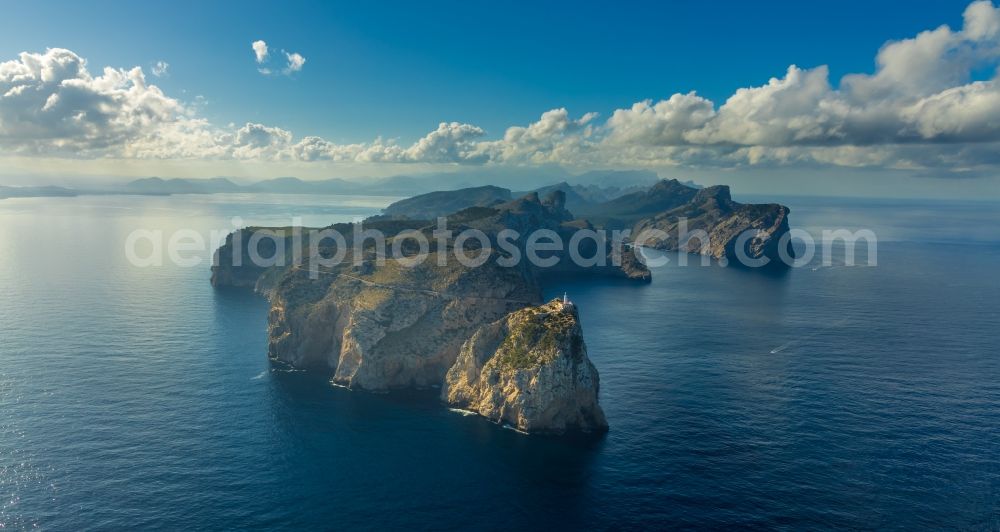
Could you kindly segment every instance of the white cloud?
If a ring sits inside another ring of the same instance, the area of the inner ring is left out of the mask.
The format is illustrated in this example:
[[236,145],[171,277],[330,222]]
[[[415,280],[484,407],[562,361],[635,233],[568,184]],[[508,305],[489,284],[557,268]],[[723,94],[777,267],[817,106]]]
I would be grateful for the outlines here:
[[157,77],[163,77],[168,74],[169,64],[167,62],[160,60],[153,65],[151,69],[153,75]]
[[486,162],[487,158],[480,154],[475,153],[476,148],[475,140],[486,134],[483,129],[472,125],[455,122],[447,123],[441,122],[437,129],[429,133],[403,152],[401,160],[411,162]]
[[685,144],[685,132],[701,128],[716,115],[712,102],[692,92],[687,94],[675,94],[666,100],[662,100],[654,104],[649,100],[633,104],[632,108],[616,110],[608,121],[610,132],[609,141],[617,144],[672,145]]
[[261,40],[257,40],[252,43],[252,49],[255,55],[256,63],[261,64],[267,60],[269,54],[268,50],[268,46],[265,41]]
[[968,6],[963,15],[964,24],[963,30],[969,38],[978,41],[983,41],[995,39],[1000,35],[1000,11],[994,8],[991,2],[986,0],[974,2]]
[[319,137],[306,137],[292,147],[291,154],[295,159],[307,161],[327,160],[332,161],[411,163],[483,163],[488,161],[488,156],[478,150],[479,144],[475,141],[486,133],[476,126],[455,122],[439,124],[438,128],[418,140],[406,149],[393,142],[387,142],[379,138],[370,143],[339,145],[327,141]]
[[281,53],[285,56],[286,62],[285,66],[278,71],[268,65],[270,57],[269,47],[265,41],[261,40],[257,40],[252,43],[252,47],[259,72],[264,75],[279,74],[289,75],[301,71],[307,59],[299,53],[295,52],[287,52],[281,49]]
[[542,114],[539,120],[526,126],[515,126],[508,128],[502,140],[481,142],[476,149],[480,157],[487,156],[491,161],[510,163],[559,163],[568,158],[575,158],[587,150],[592,141],[593,130],[590,123],[597,117],[597,113],[588,113],[575,120],[570,118],[569,112],[564,108],[550,110]]
[[292,53],[284,52],[287,60],[287,65],[283,71],[286,75],[292,73],[301,71],[302,68],[306,61],[304,57],[298,53]]
[[[489,164],[531,165],[552,163],[573,166],[655,166],[732,167],[759,165],[806,165],[918,169],[931,168],[958,171],[1000,167],[1000,80],[995,75],[1000,58],[1000,10],[985,0],[968,5],[960,31],[943,26],[903,40],[886,43],[877,53],[873,73],[847,75],[834,84],[826,67],[801,68],[794,65],[765,84],[738,89],[720,106],[694,92],[674,94],[659,101],[645,100],[614,111],[601,122],[593,112],[574,117],[564,107],[547,111],[531,124],[506,128],[501,138],[489,139],[483,128],[467,123],[445,122],[408,146],[391,140],[339,144],[313,135],[297,140],[287,129],[261,124],[219,127],[198,116],[197,107],[165,95],[157,86],[148,84],[141,69],[104,68],[98,76],[90,73],[84,60],[69,50],[51,49],[43,53],[21,53],[18,59],[0,63],[0,148],[8,152],[63,157],[107,157],[373,163]],[[260,71],[269,73],[267,44],[258,40],[252,45]],[[306,60],[300,54],[285,52],[284,74],[300,71]],[[162,61],[152,68],[155,76],[165,73],[168,65]],[[990,71],[989,79],[974,78]]]
[[105,68],[100,76],[92,76],[86,68],[86,62],[73,52],[63,49],[50,49],[40,54],[22,53],[17,60],[0,62],[0,146],[15,152],[57,154],[88,157],[101,155],[148,135],[160,124],[190,120],[185,107],[153,85],[148,85],[141,68],[123,69]]
[[[694,94],[676,94],[655,104],[647,101],[614,112],[605,125],[603,146],[606,160],[620,159],[622,155],[659,164],[730,165],[755,164],[819,164],[913,168],[928,166],[962,168],[991,163],[979,149],[956,149],[956,142],[983,146],[1000,141],[1000,86],[995,70],[1000,58],[1000,11],[987,1],[973,2],[966,10],[961,32],[943,26],[908,39],[888,43],[877,53],[875,73],[846,75],[835,88],[825,66],[807,69],[790,66],[782,78],[772,78],[766,85],[739,89],[720,107]],[[973,72],[992,71],[994,79],[972,82]],[[963,153],[967,160],[956,161],[955,153]]]

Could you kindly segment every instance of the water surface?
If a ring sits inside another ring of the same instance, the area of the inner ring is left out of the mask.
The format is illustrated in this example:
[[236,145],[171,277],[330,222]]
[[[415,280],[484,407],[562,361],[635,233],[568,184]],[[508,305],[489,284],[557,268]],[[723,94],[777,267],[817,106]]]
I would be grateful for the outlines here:
[[57,529],[101,528],[368,527],[467,528],[636,527],[668,523],[685,526],[1000,528],[1000,363],[998,359],[1000,238],[995,204],[789,199],[793,225],[816,233],[826,227],[873,226],[881,236],[877,267],[845,267],[842,254],[829,268],[818,263],[779,276],[714,267],[659,266],[651,284],[569,280],[547,286],[548,298],[568,291],[580,309],[589,352],[602,377],[601,399],[612,430],[600,440],[529,437],[441,408],[433,391],[376,395],[337,389],[313,374],[273,371],[265,358],[267,302],[247,291],[211,289],[207,263],[195,268],[134,268],[124,259],[124,240],[135,228],[228,230],[237,214],[247,223],[324,225],[374,213],[391,199],[325,196],[220,195],[216,196],[42,198],[0,201],[0,523],[7,527]]

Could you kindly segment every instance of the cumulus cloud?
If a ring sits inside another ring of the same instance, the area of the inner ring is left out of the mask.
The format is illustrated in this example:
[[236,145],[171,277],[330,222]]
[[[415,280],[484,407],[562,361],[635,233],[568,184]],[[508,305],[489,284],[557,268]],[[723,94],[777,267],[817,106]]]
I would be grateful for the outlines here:
[[306,61],[304,57],[298,53],[292,53],[284,52],[287,60],[287,65],[282,72],[287,75],[301,70]]
[[13,153],[68,157],[114,157],[168,159],[208,158],[213,159],[390,162],[486,162],[486,157],[478,152],[476,140],[486,134],[482,129],[468,124],[443,123],[407,148],[378,138],[372,142],[340,145],[312,135],[295,142],[291,132],[283,128],[257,123],[247,123],[240,127],[217,127],[197,116],[192,106],[165,95],[157,86],[148,84],[141,68],[121,69],[105,68],[100,75],[91,75],[84,59],[68,49],[50,49],[43,53],[22,53],[17,60],[0,63],[0,148]]
[[[0,64],[0,148],[17,153],[80,157],[189,158],[297,161],[527,165],[552,163],[576,166],[667,166],[734,167],[754,165],[810,165],[922,169],[937,168],[955,172],[1000,166],[1000,80],[995,72],[1000,59],[1000,9],[985,0],[968,5],[958,31],[943,25],[910,38],[889,42],[876,52],[874,72],[847,75],[835,82],[826,66],[805,68],[793,65],[766,83],[737,90],[720,105],[691,91],[616,109],[602,122],[596,113],[573,114],[563,108],[546,111],[533,123],[508,127],[499,138],[490,139],[482,128],[466,123],[444,122],[409,145],[382,139],[341,145],[315,135],[296,139],[290,131],[271,125],[248,123],[243,126],[217,127],[197,115],[197,107],[170,97],[146,80],[141,69],[106,68],[91,75],[84,60],[69,50],[51,49],[43,53],[22,53],[17,59]],[[264,40],[252,43],[259,69],[267,74],[268,48]],[[287,63],[281,73],[299,72],[307,60],[299,54],[284,52]],[[151,71],[158,76],[166,73],[167,65],[161,61]]]
[[675,94],[666,100],[662,100],[654,104],[649,100],[633,104],[631,108],[616,110],[607,122],[610,132],[608,143],[624,145],[634,144],[653,145],[678,145],[686,143],[685,136],[686,132],[699,129],[705,126],[716,114],[712,102],[693,93]]
[[[678,94],[657,102],[645,101],[614,112],[602,129],[603,139],[597,148],[606,160],[628,159],[660,164],[724,165],[817,163],[848,166],[937,167],[960,169],[993,162],[979,153],[994,150],[1000,139],[1000,82],[995,75],[1000,53],[1000,11],[988,1],[978,1],[967,6],[961,31],[942,26],[911,38],[887,43],[877,52],[875,73],[846,75],[834,87],[826,66],[804,69],[793,65],[782,75],[761,86],[739,89],[719,107],[694,93]],[[992,79],[973,81],[973,72],[992,72]],[[988,149],[956,149],[957,144],[988,145]],[[968,158],[956,161],[956,153]]]
[[258,40],[253,42],[251,46],[255,56],[256,61],[259,65],[263,63],[267,60],[269,53],[268,46],[264,40]]
[[474,141],[485,134],[484,130],[476,126],[455,122],[447,123],[441,122],[437,129],[420,139],[409,148],[402,153],[403,160],[408,161],[433,162],[485,162],[486,158],[479,154],[475,153],[476,147]]
[[154,76],[159,77],[165,77],[168,73],[169,63],[161,60],[155,63],[152,67],[151,70]]
[[488,161],[489,157],[478,149],[479,145],[476,140],[484,135],[485,131],[478,127],[457,122],[439,123],[439,127],[405,148],[391,141],[387,142],[380,138],[370,143],[342,145],[331,143],[319,137],[306,137],[294,146],[292,152],[296,159],[308,161],[328,160],[337,161],[412,163],[483,163]]
[[22,53],[17,60],[0,63],[0,145],[15,152],[96,156],[121,147],[136,139],[146,136],[159,124],[190,120],[185,107],[153,85],[148,85],[141,68],[123,69],[105,68],[99,76],[90,74],[83,59],[71,51],[63,49],[51,49],[42,54]]
[[877,54],[874,74],[852,74],[844,77],[837,88],[832,85],[825,65],[807,70],[792,65],[781,78],[772,78],[766,85],[739,89],[717,111],[712,103],[691,93],[655,103],[645,102],[615,112],[608,124],[610,141],[639,142],[651,146],[702,146],[723,145],[769,147],[819,146],[837,145],[862,146],[919,143],[999,141],[997,80],[971,82],[972,73],[980,69],[995,69],[1000,58],[1000,11],[987,1],[972,3],[965,11],[963,30],[955,32],[945,26],[921,33],[913,38],[887,43]]
[[301,71],[307,59],[299,53],[280,50],[286,61],[285,66],[280,68],[271,65],[269,48],[267,44],[264,40],[257,40],[252,43],[252,47],[259,72],[264,75],[279,74],[289,75]]
[[590,123],[597,117],[597,113],[588,113],[577,119],[572,119],[565,107],[548,111],[542,114],[539,120],[526,126],[514,126],[507,129],[502,140],[484,143],[478,148],[493,160],[511,163],[557,163],[577,153],[586,151],[593,132]]

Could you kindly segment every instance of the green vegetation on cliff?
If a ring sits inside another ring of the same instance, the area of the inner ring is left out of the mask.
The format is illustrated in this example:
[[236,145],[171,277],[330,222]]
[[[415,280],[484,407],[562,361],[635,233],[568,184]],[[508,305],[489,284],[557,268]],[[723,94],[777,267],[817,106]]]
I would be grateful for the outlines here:
[[572,336],[573,354],[574,359],[578,359],[580,354],[580,344],[579,335],[574,335],[574,330],[577,326],[577,320],[571,308],[563,305],[560,301],[556,300],[543,306],[525,309],[514,314],[509,321],[510,331],[497,351],[497,361],[503,367],[514,369],[524,369],[548,363],[557,357],[559,346]]

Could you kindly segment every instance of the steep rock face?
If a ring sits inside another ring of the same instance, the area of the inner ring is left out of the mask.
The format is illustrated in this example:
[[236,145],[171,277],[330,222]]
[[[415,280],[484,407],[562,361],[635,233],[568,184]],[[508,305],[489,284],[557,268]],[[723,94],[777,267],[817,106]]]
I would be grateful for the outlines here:
[[[280,276],[283,268],[277,267],[266,267],[257,265],[252,258],[248,244],[260,228],[249,227],[229,234],[224,244],[216,251],[212,268],[211,284],[215,287],[245,287],[252,288],[261,293],[265,293],[271,288],[271,284]],[[257,244],[257,257],[271,257],[275,254],[276,239],[262,239]],[[281,235],[280,230],[273,230],[275,235]],[[290,237],[280,239],[287,241]]]
[[[674,250],[708,255],[716,259],[727,259],[732,264],[742,264],[741,255],[750,261],[746,266],[752,266],[764,260],[773,265],[780,264],[779,241],[789,230],[788,218],[789,208],[779,204],[742,204],[732,201],[728,186],[713,186],[698,191],[689,203],[637,222],[632,229],[632,237],[646,247],[664,250]],[[794,256],[790,244],[786,250],[788,258]],[[703,235],[707,234],[707,243],[695,233]],[[685,239],[685,231],[693,237]]]
[[[748,266],[784,264],[778,248],[780,239],[788,232],[788,207],[776,204],[743,204],[733,201],[728,186],[713,186],[701,189],[673,180],[663,180],[648,189],[631,193],[603,203],[584,206],[578,214],[582,214],[591,222],[606,229],[631,229],[631,240],[646,247],[702,254]],[[681,238],[687,234],[702,232],[708,235],[703,239]],[[787,256],[792,257],[791,246],[787,246]],[[749,231],[745,240],[740,237]],[[628,271],[626,267],[618,271]]]
[[598,402],[599,388],[599,374],[588,358],[575,305],[555,300],[542,306],[525,308],[479,328],[464,344],[454,366],[448,371],[442,391],[442,399],[451,406],[471,410],[499,423],[506,423],[528,433],[560,433],[570,430],[600,432],[608,429],[604,414]]
[[[789,231],[788,218],[789,208],[778,204],[758,204],[741,206],[709,231],[710,244],[707,253],[716,258],[726,257],[727,259],[740,261],[742,256],[754,261],[766,259],[770,264],[777,265],[783,264],[779,248],[781,238]],[[790,243],[786,243],[786,256],[790,258],[795,257]],[[745,234],[749,237],[740,242],[740,237]],[[742,253],[737,253],[737,248],[742,245]]]
[[[425,236],[431,248],[419,264],[404,264],[394,258],[387,258],[371,243],[356,248],[348,237],[343,260],[334,265],[311,265],[307,254],[301,264],[257,269],[249,260],[238,266],[226,255],[240,256],[238,245],[246,246],[249,239],[231,237],[220,251],[219,263],[213,269],[213,285],[254,286],[272,301],[268,322],[268,356],[275,362],[329,374],[332,382],[353,388],[372,390],[440,385],[457,359],[464,343],[485,325],[502,320],[511,313],[542,303],[540,281],[546,270],[524,259],[512,265],[500,263],[511,254],[497,246],[499,232],[510,229],[521,233],[516,250],[525,255],[525,239],[532,230],[547,229],[565,235],[581,228],[566,224],[573,218],[565,208],[565,196],[560,191],[540,199],[536,193],[496,206],[469,208],[448,216],[448,227],[457,234],[465,229],[478,229],[491,244],[490,250],[483,249],[478,239],[441,241],[432,237],[434,226],[417,226],[389,219],[372,222],[389,237],[385,249],[401,251],[404,257],[415,257],[421,251],[412,238],[414,230]],[[576,269],[581,274],[623,276],[648,280],[648,270],[626,249],[622,265]],[[460,246],[467,257],[488,253],[487,259],[478,265],[464,265],[454,257]],[[596,429],[601,424],[572,414],[564,424]],[[336,250],[326,241],[319,246],[321,257],[331,257]],[[546,424],[559,427],[558,414],[552,414]],[[579,375],[591,375],[588,361]],[[343,233],[350,233],[351,226],[333,227]],[[555,270],[570,271],[560,264]],[[284,243],[295,245],[291,236]],[[309,245],[307,237],[299,245]]]
[[[211,285],[218,287],[222,286],[241,287],[253,287],[263,272],[263,268],[253,265],[249,260],[243,244],[238,245],[237,242],[244,242],[251,230],[249,229],[242,229],[228,235],[225,242],[216,252],[212,268]],[[239,249],[234,255],[233,249]]]
[[298,367],[324,369],[332,374],[332,382],[350,387],[372,390],[439,384],[457,356],[462,343],[480,326],[537,301],[538,288],[531,279],[512,271],[487,264],[478,269],[436,265],[436,255],[432,255],[418,268],[404,268],[392,262],[367,270],[347,267],[324,275],[324,281],[310,279],[306,270],[299,270],[287,276],[274,292],[269,320],[269,356],[274,360]]

